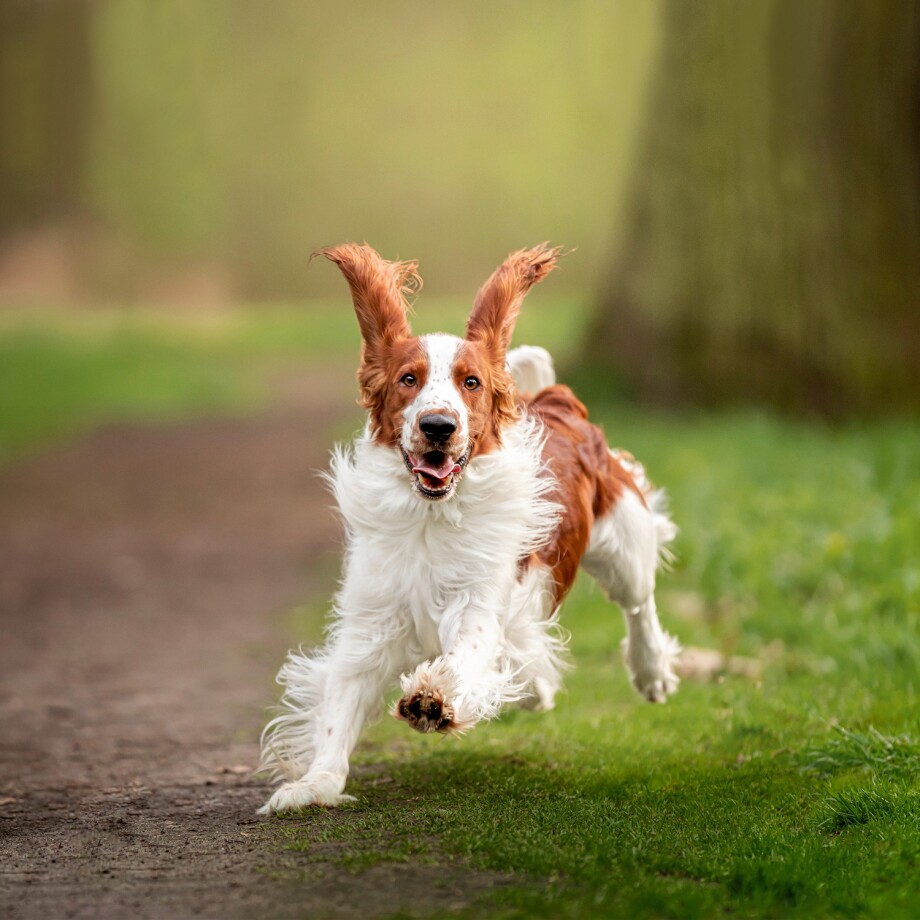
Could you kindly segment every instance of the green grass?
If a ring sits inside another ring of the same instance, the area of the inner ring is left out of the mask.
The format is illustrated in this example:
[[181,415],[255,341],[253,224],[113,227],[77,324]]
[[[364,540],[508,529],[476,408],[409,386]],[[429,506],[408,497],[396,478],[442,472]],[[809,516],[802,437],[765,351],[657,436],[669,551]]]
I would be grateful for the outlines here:
[[613,442],[627,446],[645,461],[653,478],[668,486],[680,532],[677,570],[660,578],[661,617],[686,643],[762,658],[765,673],[759,682],[734,676],[712,683],[686,682],[666,707],[645,705],[630,689],[618,653],[621,620],[587,579],[580,581],[562,616],[572,635],[573,670],[556,711],[541,716],[515,710],[461,739],[417,737],[388,718],[371,729],[360,747],[349,788],[360,800],[335,813],[318,811],[277,823],[279,835],[306,860],[336,858],[354,870],[384,860],[452,862],[512,874],[513,883],[470,912],[498,916],[762,917],[915,916],[920,909],[920,734],[920,581],[916,554],[920,533],[920,431],[908,421],[833,430],[781,421],[757,414],[674,416],[610,407],[597,411]]
[[260,404],[268,394],[270,372],[306,355],[344,346],[339,328],[316,322],[316,316],[278,308],[261,314],[242,314],[206,321],[186,321],[152,313],[43,314],[6,317],[0,329],[0,462],[101,424],[120,420],[151,421],[187,416],[242,411]]

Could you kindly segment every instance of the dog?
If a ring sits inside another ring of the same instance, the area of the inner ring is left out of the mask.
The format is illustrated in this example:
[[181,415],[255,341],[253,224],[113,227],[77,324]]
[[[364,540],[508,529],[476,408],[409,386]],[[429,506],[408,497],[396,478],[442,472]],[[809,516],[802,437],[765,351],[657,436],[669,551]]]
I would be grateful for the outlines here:
[[284,688],[280,711],[262,733],[263,767],[283,782],[260,811],[265,815],[315,804],[330,807],[352,798],[344,793],[351,754],[365,721],[400,674],[401,696],[392,714],[419,732],[462,733],[514,701],[534,710],[549,710],[561,685],[565,646],[557,612],[581,565],[624,612],[628,630],[622,650],[635,689],[649,701],[662,702],[678,687],[674,667],[680,645],[659,625],[654,596],[656,573],[676,533],[662,491],[652,488],[642,466],[627,453],[612,450],[569,387],[556,384],[551,356],[542,347],[508,348],[524,296],[555,267],[560,250],[546,244],[512,253],[478,290],[463,339],[442,333],[414,337],[407,319],[407,296],[421,287],[416,262],[388,262],[369,246],[350,243],[319,251],[340,268],[349,286],[362,338],[358,384],[368,423],[350,448],[335,450],[328,478],[344,523],[346,547],[343,576],[324,647],[310,654],[292,650],[277,679]]

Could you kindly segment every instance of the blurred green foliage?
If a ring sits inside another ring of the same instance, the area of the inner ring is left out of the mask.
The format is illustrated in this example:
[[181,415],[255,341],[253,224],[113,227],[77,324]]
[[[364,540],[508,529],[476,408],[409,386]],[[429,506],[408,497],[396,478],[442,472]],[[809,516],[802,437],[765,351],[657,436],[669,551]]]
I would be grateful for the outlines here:
[[[272,376],[303,357],[341,354],[357,335],[347,322],[329,322],[333,312],[321,304],[310,310],[276,309],[239,313],[215,319],[189,322],[152,313],[45,314],[6,322],[0,329],[0,461],[104,423],[124,420],[141,421],[244,411],[263,403],[270,394]],[[341,314],[350,320],[350,311]]]
[[595,317],[582,347],[586,374],[619,380],[624,393],[669,405],[764,404],[825,417],[916,410],[918,403],[920,211],[916,102],[920,78],[920,8],[893,0],[883,2],[736,0],[586,0],[426,5],[414,0],[329,7],[292,0],[111,0],[70,4],[9,0],[0,9],[0,300],[208,304],[318,299],[341,290],[331,274],[310,269],[308,254],[319,246],[350,239],[369,241],[389,258],[418,258],[430,292],[468,298],[507,251],[548,239],[573,249],[552,284],[561,295],[596,299]]
[[[549,238],[579,249],[572,286],[588,287],[605,260],[655,46],[657,2],[584,0],[564,6],[544,0],[449,5],[403,0],[380,7],[365,3],[328,6],[289,0],[257,5],[245,0],[108,0],[82,6],[92,87],[80,147],[78,204],[111,236],[101,252],[85,254],[85,270],[116,287],[151,265],[216,264],[242,296],[274,298],[329,291],[306,264],[311,249],[347,239],[368,240],[389,257],[419,257],[428,279],[440,293],[471,292],[506,252]],[[37,75],[12,66],[5,76],[8,116],[14,134],[20,137],[48,100],[23,96],[15,89]],[[32,6],[3,41],[7,47],[53,58],[38,36],[55,10]],[[58,42],[65,46],[76,36],[70,22],[60,24]]]

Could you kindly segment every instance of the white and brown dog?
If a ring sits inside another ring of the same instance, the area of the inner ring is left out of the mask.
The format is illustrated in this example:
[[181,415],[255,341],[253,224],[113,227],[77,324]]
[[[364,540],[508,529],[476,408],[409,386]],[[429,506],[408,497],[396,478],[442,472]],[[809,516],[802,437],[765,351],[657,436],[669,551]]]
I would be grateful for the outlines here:
[[523,298],[554,267],[559,250],[544,245],[512,254],[478,291],[463,339],[443,334],[414,337],[407,321],[406,291],[419,284],[415,263],[387,262],[367,245],[347,244],[321,252],[338,265],[349,284],[363,340],[359,372],[360,402],[369,412],[366,429],[350,448],[335,452],[329,477],[346,529],[344,572],[326,645],[312,654],[292,650],[277,679],[283,686],[282,710],[263,733],[263,765],[284,781],[261,811],[268,813],[314,804],[332,806],[343,801],[350,756],[364,723],[400,674],[402,694],[393,714],[420,732],[459,732],[496,715],[504,704],[516,701],[535,709],[551,709],[560,682],[562,644],[556,614],[581,564],[624,611],[628,629],[623,652],[635,687],[648,701],[663,702],[676,688],[677,642],[660,628],[654,597],[656,569],[676,531],[665,511],[663,492],[651,489],[642,467],[627,454],[612,450],[569,388],[557,385],[549,353],[537,347],[508,348]]

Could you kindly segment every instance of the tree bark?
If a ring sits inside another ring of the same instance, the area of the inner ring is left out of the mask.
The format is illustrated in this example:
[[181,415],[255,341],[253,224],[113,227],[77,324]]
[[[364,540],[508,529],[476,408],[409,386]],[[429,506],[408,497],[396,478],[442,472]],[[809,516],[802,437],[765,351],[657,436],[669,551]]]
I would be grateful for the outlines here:
[[639,152],[624,245],[600,302],[588,347],[589,369],[622,375],[640,398],[675,403],[764,402],[787,409],[831,414],[920,407],[920,15],[920,4],[898,0],[712,0],[704,4],[665,0],[661,55],[647,110],[647,124]]
[[0,228],[0,233],[50,217],[70,214],[82,208],[84,167],[90,125],[92,88],[91,25],[95,5],[90,2],[35,2],[31,0],[6,0],[0,7]]

